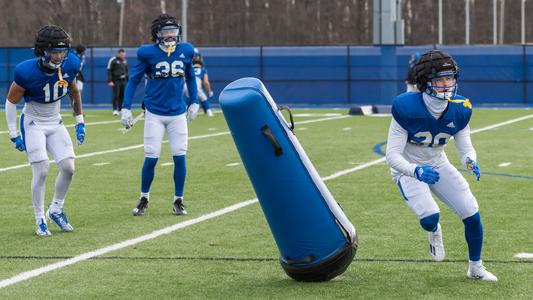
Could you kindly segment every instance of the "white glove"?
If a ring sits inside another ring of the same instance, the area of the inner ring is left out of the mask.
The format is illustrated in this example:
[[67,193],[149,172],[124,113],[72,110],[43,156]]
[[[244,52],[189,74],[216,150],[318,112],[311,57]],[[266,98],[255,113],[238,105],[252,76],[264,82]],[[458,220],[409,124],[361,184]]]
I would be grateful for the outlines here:
[[208,95],[209,99],[211,97],[213,97],[214,93],[213,91],[209,91]]
[[123,108],[121,110],[121,121],[122,125],[126,127],[126,129],[128,129],[130,128],[133,121],[131,110]]
[[199,104],[197,103],[194,103],[190,104],[187,110],[187,114],[186,116],[188,121],[190,121],[194,120],[197,116],[199,108]]

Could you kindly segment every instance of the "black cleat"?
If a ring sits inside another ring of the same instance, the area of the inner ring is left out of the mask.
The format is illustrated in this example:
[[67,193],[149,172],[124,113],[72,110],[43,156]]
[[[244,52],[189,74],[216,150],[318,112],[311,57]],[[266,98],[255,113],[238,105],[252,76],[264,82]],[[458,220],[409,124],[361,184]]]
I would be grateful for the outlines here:
[[136,216],[140,216],[144,215],[145,211],[148,207],[148,199],[145,197],[141,197],[137,206],[133,210],[133,215]]
[[178,198],[174,201],[173,206],[173,213],[176,215],[186,215],[187,213],[187,212],[183,203],[183,198]]

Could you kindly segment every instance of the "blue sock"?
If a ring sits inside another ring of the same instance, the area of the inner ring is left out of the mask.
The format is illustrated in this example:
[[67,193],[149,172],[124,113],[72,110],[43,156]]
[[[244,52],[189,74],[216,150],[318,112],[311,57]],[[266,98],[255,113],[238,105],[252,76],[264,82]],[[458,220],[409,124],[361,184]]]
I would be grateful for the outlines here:
[[208,101],[209,100],[204,100],[206,101],[200,101],[201,103],[201,105],[205,113],[209,108],[210,110],[210,105]]
[[150,190],[151,185],[154,178],[155,172],[155,167],[157,163],[158,159],[159,158],[155,158],[145,157],[144,163],[142,168],[141,183],[141,192],[144,193],[148,193]]
[[438,227],[439,217],[440,217],[439,213],[434,213],[436,214],[433,214],[424,218],[420,219],[420,224],[423,228],[423,229],[427,231],[434,232],[436,231]]
[[483,238],[483,228],[480,217],[479,212],[476,213],[476,214],[463,220],[465,227],[465,238],[467,242],[468,246],[469,258],[472,261],[479,261],[481,258],[481,254]]
[[173,156],[174,166],[174,172],[173,177],[174,175],[175,192],[175,196],[180,197],[184,196],[183,195],[184,188],[186,173],[186,166],[185,155],[182,155],[178,156]]

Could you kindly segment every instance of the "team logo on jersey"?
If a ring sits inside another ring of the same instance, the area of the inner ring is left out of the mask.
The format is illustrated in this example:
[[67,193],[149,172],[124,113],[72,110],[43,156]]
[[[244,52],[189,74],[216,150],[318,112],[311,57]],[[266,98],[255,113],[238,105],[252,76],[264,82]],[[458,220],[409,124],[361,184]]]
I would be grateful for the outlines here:
[[446,127],[453,128],[455,128],[455,126],[453,122],[451,122],[447,124]]
[[185,58],[184,54],[182,52],[179,56],[179,58]]

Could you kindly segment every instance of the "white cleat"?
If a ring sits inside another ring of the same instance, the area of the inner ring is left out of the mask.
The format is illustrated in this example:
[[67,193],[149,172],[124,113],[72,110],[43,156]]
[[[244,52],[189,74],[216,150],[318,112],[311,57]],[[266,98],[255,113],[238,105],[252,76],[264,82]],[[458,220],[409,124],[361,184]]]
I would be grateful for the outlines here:
[[43,218],[37,221],[36,231],[36,234],[39,236],[50,236],[52,235],[50,231],[48,229],[46,222],[44,218]]
[[430,254],[435,261],[443,261],[445,257],[445,252],[444,248],[442,231],[440,223],[438,223],[437,231],[433,232],[428,232],[429,248],[429,250]]
[[467,278],[476,280],[491,281],[495,282],[498,281],[497,277],[490,272],[486,270],[482,263],[481,259],[480,261],[474,262],[470,261],[469,266],[467,273]]
[[119,115],[119,111],[117,110],[113,110],[113,114],[112,112],[113,116],[118,116]]
[[213,117],[214,115],[212,110],[210,109],[209,108],[206,112],[208,117]]

